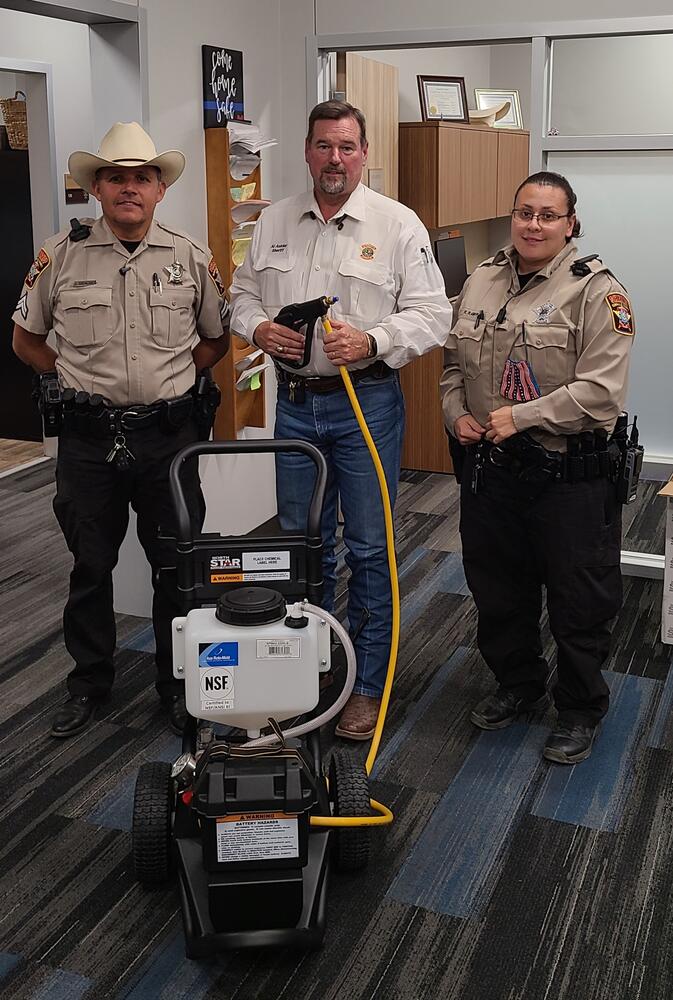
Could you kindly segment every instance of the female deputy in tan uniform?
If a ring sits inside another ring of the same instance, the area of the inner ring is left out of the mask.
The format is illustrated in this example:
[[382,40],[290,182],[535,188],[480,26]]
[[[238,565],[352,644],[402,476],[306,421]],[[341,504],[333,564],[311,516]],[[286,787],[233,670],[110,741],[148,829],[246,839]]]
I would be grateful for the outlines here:
[[551,630],[558,647],[557,681],[553,693],[559,721],[542,751],[548,760],[572,764],[589,757],[599,722],[608,710],[609,690],[600,670],[609,652],[611,620],[620,609],[622,597],[620,569],[621,511],[615,484],[618,449],[610,437],[624,402],[634,325],[630,303],[622,286],[597,257],[579,259],[573,237],[579,234],[575,194],[564,176],[542,171],[526,179],[516,193],[511,222],[511,245],[480,265],[468,279],[454,307],[454,325],[448,340],[441,389],[446,430],[467,449],[461,487],[461,533],[466,577],[479,611],[478,646],[499,688],[476,706],[470,720],[482,729],[501,729],[524,713],[548,707],[549,668],[543,654],[539,628],[544,584]]

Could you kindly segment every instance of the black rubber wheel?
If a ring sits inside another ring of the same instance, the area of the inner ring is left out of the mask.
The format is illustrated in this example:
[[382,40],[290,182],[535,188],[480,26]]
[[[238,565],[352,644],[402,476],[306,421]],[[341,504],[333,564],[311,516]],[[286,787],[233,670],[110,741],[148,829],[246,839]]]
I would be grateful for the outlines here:
[[170,763],[163,762],[148,762],[140,767],[136,781],[133,812],[132,835],[132,856],[135,875],[141,884],[148,887],[160,886],[170,879],[173,868],[171,841],[172,815],[174,806],[174,794]]
[[[348,750],[341,748],[334,751],[329,766],[329,794],[334,807],[333,815],[342,817],[371,815],[368,779],[364,766],[352,757]],[[336,868],[343,872],[355,872],[363,869],[368,865],[370,849],[370,827],[337,827],[332,830],[333,844],[333,858]]]

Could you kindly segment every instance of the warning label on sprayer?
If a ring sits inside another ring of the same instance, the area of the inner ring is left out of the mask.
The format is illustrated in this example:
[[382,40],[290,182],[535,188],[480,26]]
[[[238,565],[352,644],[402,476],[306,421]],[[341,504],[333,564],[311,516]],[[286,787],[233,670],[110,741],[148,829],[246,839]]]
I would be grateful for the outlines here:
[[296,816],[290,816],[284,813],[254,813],[229,816],[217,819],[217,862],[235,862],[295,858],[299,854],[298,835],[298,820]]
[[216,584],[221,583],[261,582],[279,580],[290,580],[290,571],[279,571],[277,572],[256,572],[234,573],[211,573],[211,582]]

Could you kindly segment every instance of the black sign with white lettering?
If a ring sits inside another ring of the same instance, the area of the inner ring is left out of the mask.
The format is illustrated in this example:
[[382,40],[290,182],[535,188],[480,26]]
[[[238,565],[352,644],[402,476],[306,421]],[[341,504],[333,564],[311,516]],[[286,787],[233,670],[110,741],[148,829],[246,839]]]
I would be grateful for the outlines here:
[[228,120],[244,120],[243,77],[243,52],[234,50],[202,44],[204,128],[226,127]]

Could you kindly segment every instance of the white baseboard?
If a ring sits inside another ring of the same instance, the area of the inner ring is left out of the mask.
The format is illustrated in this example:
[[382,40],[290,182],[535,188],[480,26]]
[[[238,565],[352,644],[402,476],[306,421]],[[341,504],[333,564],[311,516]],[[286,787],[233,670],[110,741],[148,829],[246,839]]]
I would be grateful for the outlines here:
[[664,579],[665,556],[663,555],[635,551],[621,550],[621,570],[624,575],[656,579]]
[[646,451],[644,456],[643,467],[641,478],[665,482],[669,480],[673,474],[673,455],[668,455],[652,453]]

